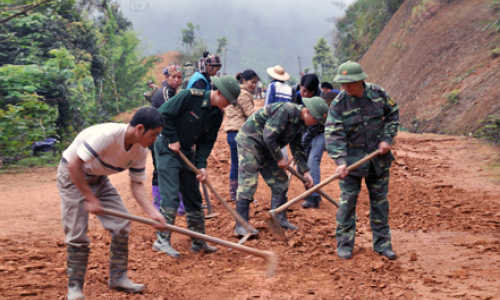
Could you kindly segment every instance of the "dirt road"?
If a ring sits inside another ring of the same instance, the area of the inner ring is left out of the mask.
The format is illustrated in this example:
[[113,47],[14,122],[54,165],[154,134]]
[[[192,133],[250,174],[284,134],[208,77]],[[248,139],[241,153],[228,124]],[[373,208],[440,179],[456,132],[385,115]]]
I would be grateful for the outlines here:
[[[84,291],[88,299],[365,299],[499,299],[500,273],[500,216],[499,151],[470,138],[429,134],[417,135],[401,132],[394,147],[397,158],[391,170],[390,193],[390,223],[392,228],[394,249],[400,256],[397,261],[388,261],[372,251],[368,214],[368,195],[364,186],[357,209],[358,220],[356,245],[353,260],[342,261],[336,256],[334,235],[336,207],[323,200],[320,210],[304,210],[298,203],[289,209],[289,220],[300,227],[286,243],[274,241],[264,220],[265,213],[270,207],[270,190],[261,180],[256,196],[257,203],[251,207],[251,223],[262,232],[260,237],[246,242],[248,246],[276,251],[281,259],[275,278],[265,279],[265,262],[253,256],[220,247],[217,253],[210,255],[194,255],[189,252],[189,238],[174,233],[173,246],[182,253],[177,260],[151,250],[155,237],[153,229],[134,223],[131,231],[129,277],[147,286],[143,295],[128,295],[107,289],[109,246],[110,238],[94,216],[90,222],[91,253]],[[0,298],[5,299],[63,299],[66,292],[65,248],[60,220],[60,207],[55,178],[56,168],[42,168],[24,174],[0,175],[0,227],[0,278]],[[225,141],[226,135],[222,130],[209,161],[209,174],[221,194],[228,199],[229,150]],[[214,209],[222,214],[219,218],[207,220],[207,234],[232,241],[238,241],[232,235],[234,222],[227,211],[213,198]],[[132,213],[145,216],[133,199],[129,189],[128,176],[126,172],[110,177]],[[325,155],[322,162],[323,179],[335,170],[335,163]],[[305,190],[297,179],[293,179],[288,197],[294,197]],[[333,182],[323,190],[337,199],[339,195],[338,183]],[[177,218],[177,225],[186,227],[185,218]],[[148,175],[152,166],[149,161]]]

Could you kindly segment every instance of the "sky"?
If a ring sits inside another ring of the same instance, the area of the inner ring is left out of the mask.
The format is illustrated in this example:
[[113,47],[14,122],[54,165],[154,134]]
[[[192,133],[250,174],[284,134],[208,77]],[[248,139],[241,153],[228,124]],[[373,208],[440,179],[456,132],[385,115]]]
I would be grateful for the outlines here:
[[[189,22],[200,26],[200,31],[195,33],[208,45],[208,51],[215,52],[218,38],[224,36],[228,38],[226,72],[231,75],[248,68],[254,69],[262,78],[266,68],[280,63],[292,76],[299,77],[298,57],[300,57],[303,68],[312,66],[313,46],[319,38],[324,37],[331,43],[333,36],[334,25],[329,19],[341,16],[346,8],[332,4],[332,0],[309,0],[305,1],[275,0],[254,0],[250,1],[230,0],[186,0],[182,1],[164,0],[120,0],[121,11],[133,24],[134,30],[138,32],[142,42],[143,55],[150,55],[183,49],[180,42],[181,32]],[[355,0],[333,0],[350,5]]]

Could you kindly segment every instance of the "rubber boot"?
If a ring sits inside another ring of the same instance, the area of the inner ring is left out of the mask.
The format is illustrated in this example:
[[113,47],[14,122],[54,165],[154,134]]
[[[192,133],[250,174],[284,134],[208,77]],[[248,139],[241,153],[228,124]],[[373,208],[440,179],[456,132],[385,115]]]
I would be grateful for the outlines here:
[[[244,200],[240,200],[236,202],[236,210],[239,215],[248,223],[249,217],[249,209],[250,201]],[[236,236],[243,236],[247,234],[247,230],[243,225],[238,222],[236,222],[236,224],[234,234]],[[252,236],[258,235],[259,231],[255,229],[252,232]]]
[[230,186],[229,190],[230,194],[230,200],[232,201],[236,201],[238,185],[238,180],[236,179],[230,179]]
[[[189,230],[202,234],[205,234],[205,221],[203,209],[199,211],[186,212],[186,216],[187,226]],[[192,241],[191,250],[192,253],[197,253],[203,249],[207,254],[216,252],[218,250],[216,247],[208,245],[205,241],[199,240],[200,239],[191,238]]]
[[90,248],[86,247],[79,248],[67,245],[67,263],[68,285],[68,291],[67,298],[68,300],[85,299],[85,297],[82,292],[84,283],[85,274],[86,272]]
[[[298,229],[298,227],[293,225],[288,222],[287,215],[287,210],[284,210],[284,211],[276,215],[276,217],[280,224],[285,230],[288,229],[293,230],[291,231]],[[287,202],[287,197],[284,195],[277,195],[273,194],[272,196],[271,203],[271,209],[275,209],[279,207]]]
[[144,291],[145,289],[144,285],[140,284],[133,283],[127,276],[128,262],[128,237],[121,237],[113,236],[111,239],[110,250],[110,254],[109,273],[110,271],[109,288],[122,291],[129,293],[139,293]]
[[309,196],[301,205],[302,207],[307,208],[312,208],[319,209],[319,204],[321,200],[321,196],[317,195],[318,196]]
[[[157,231],[157,239],[153,246],[153,251],[159,251],[164,252],[168,255],[172,257],[176,258],[180,257],[180,253],[174,249],[171,245],[170,240],[172,232],[168,231]],[[160,208],[160,211],[165,218],[166,219],[166,223],[170,225],[174,225],[177,213],[177,209],[166,207],[168,208]]]

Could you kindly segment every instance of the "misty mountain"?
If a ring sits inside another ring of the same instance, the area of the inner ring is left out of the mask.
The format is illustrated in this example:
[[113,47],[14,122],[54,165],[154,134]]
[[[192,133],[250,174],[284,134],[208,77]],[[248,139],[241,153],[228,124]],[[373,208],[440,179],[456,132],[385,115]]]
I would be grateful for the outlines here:
[[[313,46],[319,38],[324,37],[331,41],[331,33],[334,27],[333,23],[328,21],[331,17],[340,17],[345,9],[333,4],[330,0],[289,1],[281,0],[266,1],[262,0],[247,1],[207,0],[172,1],[166,0],[126,0],[121,2],[121,11],[130,20],[143,41],[144,56],[182,49],[181,40],[181,30],[186,28],[186,23],[190,22],[200,26],[200,31],[196,33],[198,38],[202,38],[212,53],[216,50],[218,38],[225,36],[228,38],[226,72],[231,75],[248,68],[254,69],[263,79],[267,79],[266,68],[280,63],[291,76],[299,77],[298,57],[301,56],[302,68],[312,66]],[[348,5],[353,0],[343,0]]]

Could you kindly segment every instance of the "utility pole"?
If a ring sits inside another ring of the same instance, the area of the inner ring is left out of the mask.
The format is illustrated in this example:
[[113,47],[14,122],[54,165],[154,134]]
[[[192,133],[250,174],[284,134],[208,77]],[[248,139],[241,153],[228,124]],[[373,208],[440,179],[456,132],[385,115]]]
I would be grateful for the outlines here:
[[226,62],[227,52],[228,48],[221,48],[224,52],[224,59],[223,74],[222,74],[223,76],[226,72],[225,73],[226,67]]
[[299,70],[299,74],[301,79],[303,72],[302,73],[301,61],[300,56],[298,56]]

